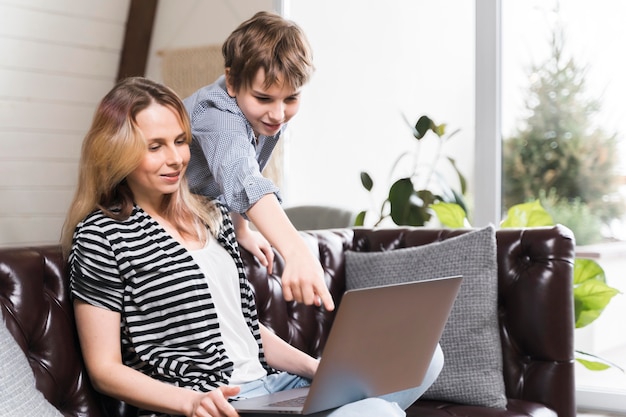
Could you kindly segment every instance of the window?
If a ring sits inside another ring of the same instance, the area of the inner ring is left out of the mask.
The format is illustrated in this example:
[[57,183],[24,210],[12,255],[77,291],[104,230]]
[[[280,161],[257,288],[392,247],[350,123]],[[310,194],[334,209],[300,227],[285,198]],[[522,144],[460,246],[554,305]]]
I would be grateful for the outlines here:
[[[626,39],[623,19],[626,14],[626,4],[619,0],[575,0],[561,1],[529,0],[525,1],[501,0],[501,59],[502,81],[501,97],[502,173],[502,205],[504,209],[525,199],[539,198],[557,222],[565,224],[576,233],[578,257],[594,257],[605,271],[608,284],[624,293],[615,297],[596,321],[587,327],[576,330],[576,349],[595,354],[626,370],[626,340],[622,320],[626,313],[626,217],[626,196],[624,182],[626,171],[626,113],[623,102],[626,91],[626,57],[616,52],[618,43]],[[590,371],[577,363],[575,368],[579,407],[626,411],[626,375],[614,367],[604,371]]]

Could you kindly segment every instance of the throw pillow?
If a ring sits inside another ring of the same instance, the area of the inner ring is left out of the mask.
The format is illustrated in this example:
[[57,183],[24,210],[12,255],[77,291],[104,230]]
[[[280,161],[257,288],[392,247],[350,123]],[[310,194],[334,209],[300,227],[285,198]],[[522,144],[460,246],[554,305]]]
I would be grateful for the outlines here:
[[497,273],[495,227],[490,226],[431,244],[380,252],[346,252],[346,287],[350,289],[459,275],[464,277],[457,299],[445,328],[440,342],[445,358],[444,366],[439,377],[421,398],[497,408],[505,408],[507,403],[503,378],[503,363],[497,311]]
[[7,328],[0,313],[0,415],[7,417],[39,416],[44,417],[64,417],[61,413],[47,401],[41,392],[36,388],[33,372],[24,353]]

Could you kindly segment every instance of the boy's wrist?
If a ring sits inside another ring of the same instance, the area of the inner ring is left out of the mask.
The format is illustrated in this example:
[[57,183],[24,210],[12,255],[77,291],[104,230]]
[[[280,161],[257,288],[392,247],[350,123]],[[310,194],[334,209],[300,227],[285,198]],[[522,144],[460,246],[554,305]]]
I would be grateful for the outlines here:
[[234,228],[236,233],[241,232],[246,232],[246,230],[249,230],[249,223],[241,214],[237,213],[232,213],[231,216]]

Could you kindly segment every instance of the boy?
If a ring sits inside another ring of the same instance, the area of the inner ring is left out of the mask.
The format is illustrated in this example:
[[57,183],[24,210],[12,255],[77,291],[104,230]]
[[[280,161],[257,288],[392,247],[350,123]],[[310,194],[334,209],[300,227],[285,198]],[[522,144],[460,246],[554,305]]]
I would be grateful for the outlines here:
[[[273,256],[271,246],[275,247],[285,260],[282,284],[286,300],[322,305],[328,310],[334,309],[334,304],[323,278],[323,270],[283,211],[278,187],[260,174],[288,122],[298,112],[300,101],[300,89],[308,81],[313,69],[311,50],[305,35],[297,25],[270,12],[259,12],[232,32],[223,45],[222,52],[225,59],[225,74],[214,83],[200,89],[183,101],[190,115],[193,138],[188,174],[189,184],[193,192],[221,200],[231,211],[238,241],[272,272]],[[253,222],[260,233],[250,230],[248,219]]]

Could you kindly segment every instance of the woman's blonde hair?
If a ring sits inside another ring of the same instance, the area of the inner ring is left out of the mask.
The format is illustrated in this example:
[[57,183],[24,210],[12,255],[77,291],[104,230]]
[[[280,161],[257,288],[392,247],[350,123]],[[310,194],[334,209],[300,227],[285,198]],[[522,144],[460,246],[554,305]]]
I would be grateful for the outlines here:
[[[96,111],[90,128],[83,141],[79,166],[78,185],[63,226],[61,239],[64,255],[68,255],[72,245],[73,234],[77,225],[90,213],[100,208],[108,217],[120,220],[128,218],[134,206],[134,196],[126,181],[126,177],[138,167],[147,150],[147,144],[136,122],[137,114],[154,103],[169,107],[177,115],[185,134],[187,144],[191,143],[192,138],[189,117],[182,102],[175,92],[163,85],[142,77],[130,77],[119,82],[101,101]],[[219,209],[212,203],[201,197],[191,194],[185,179],[177,192],[166,196],[163,202],[163,215],[168,218],[183,235],[205,238],[203,223],[215,234],[219,228],[221,217]]]
[[231,33],[222,46],[222,50],[229,83],[237,92],[242,87],[250,87],[259,69],[263,69],[265,73],[265,87],[267,88],[279,82],[296,90],[307,83],[314,69],[312,53],[309,42],[301,28],[293,22],[285,19],[279,15],[265,11],[261,11],[242,23]]

